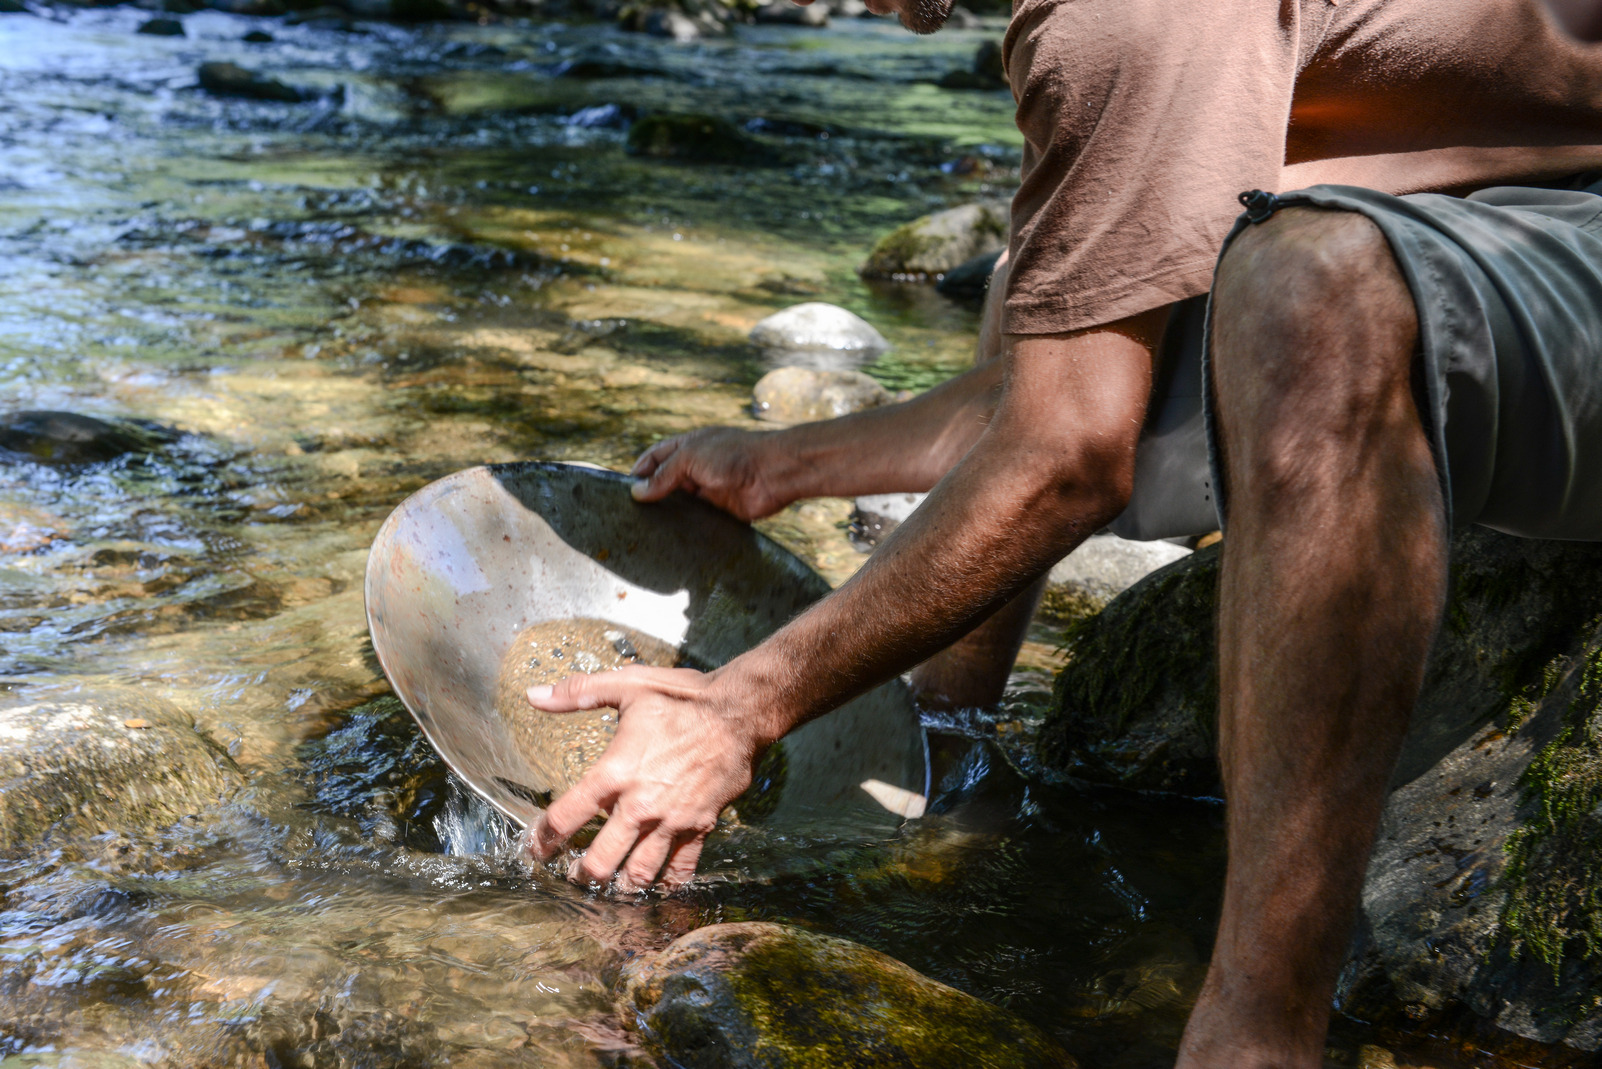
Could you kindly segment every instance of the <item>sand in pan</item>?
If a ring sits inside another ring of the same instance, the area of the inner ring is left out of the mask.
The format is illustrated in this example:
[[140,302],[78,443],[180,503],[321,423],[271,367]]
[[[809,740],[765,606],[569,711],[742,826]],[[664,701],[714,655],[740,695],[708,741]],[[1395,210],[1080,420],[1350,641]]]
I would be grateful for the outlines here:
[[503,659],[498,678],[496,707],[526,758],[544,781],[535,786],[557,797],[573,786],[601,755],[616,731],[619,716],[613,707],[557,714],[538,711],[527,702],[526,691],[534,685],[553,684],[572,674],[600,672],[635,664],[672,667],[680,660],[676,647],[629,628],[601,620],[580,618],[540,622],[517,634]]

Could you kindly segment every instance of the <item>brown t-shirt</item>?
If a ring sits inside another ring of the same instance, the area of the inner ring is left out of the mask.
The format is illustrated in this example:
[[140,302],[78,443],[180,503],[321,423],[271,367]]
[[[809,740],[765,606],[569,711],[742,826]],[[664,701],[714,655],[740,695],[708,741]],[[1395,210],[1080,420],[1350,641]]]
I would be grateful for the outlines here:
[[1016,0],[1004,50],[1025,142],[1021,187],[1015,199],[1004,329],[1011,334],[1048,334],[1097,326],[1207,291],[1219,247],[1239,209],[1237,194],[1255,188],[1283,191],[1325,182],[1364,186],[1396,194],[1539,181],[1602,166],[1602,47],[1578,44],[1557,31],[1534,0]]

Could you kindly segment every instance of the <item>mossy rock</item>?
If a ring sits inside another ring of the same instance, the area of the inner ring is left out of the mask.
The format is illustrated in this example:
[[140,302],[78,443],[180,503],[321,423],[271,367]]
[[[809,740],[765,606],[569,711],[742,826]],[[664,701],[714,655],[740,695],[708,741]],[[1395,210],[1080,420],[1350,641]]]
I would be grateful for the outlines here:
[[633,124],[627,137],[626,150],[631,155],[690,162],[756,165],[776,162],[773,151],[765,144],[748,135],[729,121],[715,116],[692,114],[658,114],[644,117]]
[[142,835],[219,803],[242,783],[232,760],[195,731],[190,718],[170,703],[131,689],[106,689],[0,708],[0,852],[16,852],[47,837],[93,835],[107,830]]
[[974,202],[919,218],[894,230],[877,243],[859,270],[864,277],[910,280],[936,280],[978,256],[999,251],[1006,246],[1010,223],[1010,203],[1003,200]]
[[[1341,981],[1339,1003],[1346,1012],[1401,1028],[1472,1034],[1484,1045],[1531,1041],[1579,1051],[1602,1050],[1602,544],[1538,542],[1472,527],[1453,539],[1448,608],[1432,652],[1366,877],[1358,929]],[[1053,710],[1040,736],[1042,761],[1061,772],[1098,782],[1199,795],[1220,793],[1216,764],[1216,625],[1219,548],[1210,548],[1149,576],[1071,632],[1071,661],[1058,678]]]
[[860,945],[775,924],[751,922],[708,926],[680,938],[655,958],[633,967],[626,977],[619,1013],[625,1021],[637,1021],[645,1045],[669,1064],[690,1069],[845,1069],[865,1065],[914,1069],[1026,1069],[1076,1066],[1076,1062],[1043,1033],[1012,1013],[925,977],[901,962]]

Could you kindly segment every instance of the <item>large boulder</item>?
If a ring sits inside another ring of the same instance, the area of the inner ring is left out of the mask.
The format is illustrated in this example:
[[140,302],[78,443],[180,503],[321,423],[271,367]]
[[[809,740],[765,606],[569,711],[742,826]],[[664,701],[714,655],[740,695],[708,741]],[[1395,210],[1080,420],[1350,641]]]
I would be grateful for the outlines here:
[[825,370],[796,367],[783,367],[764,375],[753,388],[753,415],[764,421],[788,424],[826,420],[894,403],[900,398],[868,375],[855,370]]
[[135,834],[153,831],[216,804],[241,784],[239,773],[230,759],[195,731],[191,719],[170,703],[132,689],[110,688],[0,708],[0,853],[22,849],[49,834],[77,836],[112,831]]
[[197,75],[200,86],[212,95],[294,103],[307,99],[300,91],[281,82],[231,63],[218,61],[200,64]]
[[636,1022],[645,1046],[673,1065],[696,1069],[818,1069],[856,1065],[904,1066],[922,1069],[1071,1067],[1077,1064],[1046,1035],[1009,1012],[923,976],[901,962],[860,945],[775,924],[752,922],[710,925],[678,939],[659,955],[629,970],[619,1008],[623,1020]]
[[971,203],[923,217],[896,229],[877,243],[860,269],[862,276],[914,281],[936,279],[983,254],[998,252],[1006,246],[1010,222],[1010,204],[1003,199]]
[[[1602,544],[1532,542],[1473,527],[1453,539],[1449,606],[1433,649],[1365,882],[1359,929],[1341,982],[1340,1005],[1348,1012],[1405,1027],[1487,1029],[1586,1051],[1602,1049],[1602,657]],[[1219,548],[1208,548],[1153,574],[1074,629],[1071,661],[1058,678],[1054,708],[1040,734],[1041,757],[1048,766],[1084,779],[1196,795],[1217,795],[1215,626]]]

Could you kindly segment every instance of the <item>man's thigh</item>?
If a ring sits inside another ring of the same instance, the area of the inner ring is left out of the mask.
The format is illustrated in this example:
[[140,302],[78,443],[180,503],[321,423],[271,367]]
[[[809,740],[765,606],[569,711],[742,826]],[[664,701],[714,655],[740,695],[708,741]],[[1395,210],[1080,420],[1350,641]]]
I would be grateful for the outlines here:
[[[1434,195],[1397,197],[1353,187],[1320,186],[1278,196],[1278,207],[1304,205],[1362,214],[1382,232],[1416,306],[1418,325],[1418,396],[1453,522],[1478,523],[1530,537],[1602,540],[1602,197],[1588,192],[1500,186],[1463,199]],[[1365,289],[1355,277],[1350,287],[1326,278],[1329,305],[1339,314],[1362,316]],[[1217,484],[1217,420],[1208,398],[1209,442]],[[1225,245],[1225,261],[1232,244],[1251,223],[1243,217]]]

